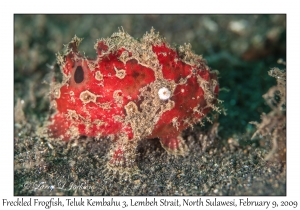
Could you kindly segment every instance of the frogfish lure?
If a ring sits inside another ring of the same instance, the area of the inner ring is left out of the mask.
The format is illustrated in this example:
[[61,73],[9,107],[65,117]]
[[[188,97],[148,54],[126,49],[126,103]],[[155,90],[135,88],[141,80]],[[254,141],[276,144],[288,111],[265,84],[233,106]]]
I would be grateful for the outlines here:
[[152,28],[150,32],[145,34],[139,41],[123,31],[119,31],[108,38],[97,40],[94,47],[98,56],[94,59],[87,58],[78,51],[78,47],[82,39],[75,36],[67,46],[64,54],[57,54],[57,60],[63,75],[62,82],[51,84],[51,104],[55,111],[50,117],[49,121],[44,128],[44,132],[49,139],[58,139],[66,141],[83,136],[99,138],[110,137],[112,144],[109,154],[108,166],[114,169],[135,168],[136,147],[141,140],[146,139],[159,138],[161,145],[169,154],[178,155],[187,155],[189,150],[181,135],[183,130],[202,120],[209,111],[219,109],[216,105],[219,88],[216,71],[211,71],[202,57],[193,53],[189,44],[175,48],[171,46]]

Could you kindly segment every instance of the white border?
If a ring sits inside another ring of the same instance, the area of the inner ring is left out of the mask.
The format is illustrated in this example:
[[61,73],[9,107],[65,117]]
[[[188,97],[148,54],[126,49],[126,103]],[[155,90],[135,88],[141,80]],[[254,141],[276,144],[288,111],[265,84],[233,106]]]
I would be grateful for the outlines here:
[[[0,201],[2,207],[2,198],[14,200],[17,198],[13,196],[13,61],[13,14],[18,13],[117,13],[214,13],[230,14],[235,13],[287,13],[287,108],[287,166],[288,170],[287,175],[287,197],[255,197],[255,200],[298,200],[300,187],[299,183],[298,172],[300,175],[299,164],[300,137],[297,132],[299,123],[299,112],[297,109],[299,107],[299,87],[296,87],[300,80],[299,69],[299,36],[299,14],[297,4],[283,1],[260,1],[256,0],[248,1],[216,1],[188,1],[166,2],[154,0],[150,1],[106,1],[104,4],[103,1],[59,1],[55,0],[49,1],[9,1],[1,3],[1,16],[0,20],[1,32],[1,43],[2,79],[0,83],[1,96],[2,96],[0,113],[1,119],[0,129],[2,133],[0,150],[1,158],[1,170],[0,182],[1,192]],[[218,199],[230,200],[230,197],[223,198],[219,197]],[[45,197],[45,201],[51,198]],[[236,200],[240,197],[234,197]],[[122,199],[120,197],[115,199]]]

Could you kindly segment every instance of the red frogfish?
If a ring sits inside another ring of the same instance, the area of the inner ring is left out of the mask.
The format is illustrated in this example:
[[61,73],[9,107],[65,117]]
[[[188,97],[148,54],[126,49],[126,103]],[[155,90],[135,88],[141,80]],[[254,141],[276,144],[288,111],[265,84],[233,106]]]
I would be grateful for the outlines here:
[[55,111],[44,128],[44,132],[49,139],[58,139],[66,141],[84,136],[98,138],[110,137],[111,147],[109,154],[108,167],[115,169],[129,169],[135,167],[136,148],[139,142],[145,139],[158,138],[162,146],[169,154],[178,155],[187,155],[189,150],[181,134],[184,129],[197,123],[203,119],[210,110],[219,110],[216,105],[219,89],[217,71],[211,71],[202,57],[193,53],[190,44],[185,44],[176,48],[167,43],[165,39],[151,29],[150,33],[146,33],[139,41],[123,31],[119,31],[108,38],[97,40],[94,47],[98,56],[94,59],[87,58],[78,51],[78,47],[82,39],[75,36],[67,46],[64,54],[57,54],[57,60],[63,75],[62,83],[52,83],[51,94],[51,103]]

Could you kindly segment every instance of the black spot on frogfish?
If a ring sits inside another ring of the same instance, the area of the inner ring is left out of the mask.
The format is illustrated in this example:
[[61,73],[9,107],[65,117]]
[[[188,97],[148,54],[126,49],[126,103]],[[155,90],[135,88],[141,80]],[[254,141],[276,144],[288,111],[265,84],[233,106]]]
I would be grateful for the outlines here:
[[84,80],[84,72],[81,66],[78,66],[75,71],[74,78],[74,79],[77,84],[80,83]]

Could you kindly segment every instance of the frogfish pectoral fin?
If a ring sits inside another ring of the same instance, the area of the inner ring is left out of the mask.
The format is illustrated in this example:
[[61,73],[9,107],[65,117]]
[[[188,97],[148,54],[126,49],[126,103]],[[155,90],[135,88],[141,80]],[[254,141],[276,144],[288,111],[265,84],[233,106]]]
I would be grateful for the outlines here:
[[189,150],[188,146],[186,144],[181,136],[178,136],[176,137],[171,136],[169,137],[160,138],[160,142],[163,148],[170,154],[172,154],[176,156],[178,155],[185,156],[188,154]]

